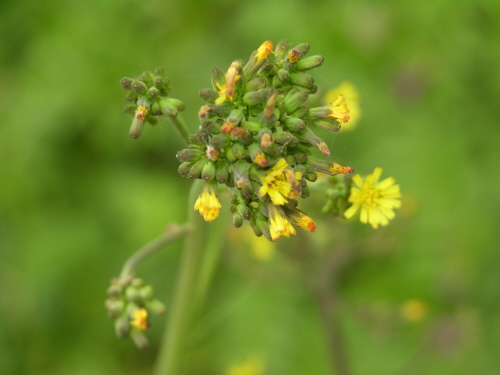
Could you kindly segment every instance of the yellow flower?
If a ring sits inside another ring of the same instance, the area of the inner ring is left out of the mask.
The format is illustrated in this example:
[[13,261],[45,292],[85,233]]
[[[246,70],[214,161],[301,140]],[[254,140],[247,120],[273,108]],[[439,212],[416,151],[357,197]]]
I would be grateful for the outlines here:
[[275,166],[266,172],[266,176],[260,178],[263,184],[259,190],[259,194],[263,197],[267,193],[274,205],[282,205],[289,202],[286,197],[291,198],[297,196],[296,190],[301,188],[295,181],[301,179],[301,174],[297,172],[293,172],[284,158],[281,158]]
[[393,209],[401,207],[401,195],[399,185],[395,185],[395,179],[390,177],[380,182],[378,182],[383,169],[377,167],[372,174],[368,175],[364,181],[360,175],[353,176],[353,181],[358,187],[351,187],[351,192],[348,200],[353,204],[343,215],[347,218],[351,218],[361,207],[360,221],[365,224],[368,223],[375,229],[380,225],[384,226],[388,224],[389,220],[394,218],[395,215]]
[[346,81],[341,83],[338,87],[331,89],[326,95],[326,102],[331,103],[337,100],[340,94],[344,95],[345,100],[348,104],[349,110],[349,121],[346,123],[342,123],[342,129],[350,130],[354,129],[361,116],[361,110],[359,104],[359,94],[355,86],[350,82]]
[[263,360],[259,357],[252,357],[243,362],[243,363],[230,366],[225,372],[225,375],[264,375],[265,371],[265,364]]
[[219,90],[218,94],[219,98],[216,99],[215,104],[219,105],[228,100],[232,102],[234,98],[236,82],[241,79],[241,75],[239,73],[238,75],[240,66],[238,62],[233,62],[230,66],[228,70],[225,74],[226,79],[226,83],[222,85],[216,82],[216,85]]
[[149,111],[147,107],[142,105],[139,105],[137,108],[136,115],[137,119],[143,120],[148,113]]
[[290,214],[291,219],[293,219],[295,223],[296,224],[302,228],[310,232],[314,233],[316,228],[316,223],[310,217],[305,214],[301,212],[297,211],[296,213]]
[[268,207],[270,234],[273,241],[275,241],[281,236],[290,237],[290,235],[295,235],[296,233],[288,218],[279,207],[269,203]]
[[270,41],[266,41],[258,48],[256,56],[258,62],[260,62],[268,58],[268,57],[272,52],[273,54],[273,43]]
[[130,321],[130,325],[134,326],[140,331],[145,330],[147,329],[149,325],[147,320],[148,316],[148,311],[144,308],[141,308],[133,310],[132,315],[132,321]]
[[202,192],[199,196],[195,203],[194,208],[195,210],[199,210],[205,221],[209,222],[215,220],[219,215],[219,211],[222,206],[221,205],[218,197],[216,191],[215,184],[206,183]]
[[341,94],[339,94],[337,99],[331,103],[325,106],[331,111],[327,117],[337,119],[339,123],[343,125],[350,120],[349,114],[350,112],[345,101],[345,97]]
[[409,300],[404,303],[402,307],[401,312],[405,320],[412,322],[418,322],[423,320],[426,316],[428,312],[428,307],[427,303],[423,300],[418,298],[414,298]]

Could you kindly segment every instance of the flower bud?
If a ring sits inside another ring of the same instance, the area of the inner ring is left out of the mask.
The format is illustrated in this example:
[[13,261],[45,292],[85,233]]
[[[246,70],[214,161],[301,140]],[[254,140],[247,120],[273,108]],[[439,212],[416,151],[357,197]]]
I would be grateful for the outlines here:
[[134,116],[130,129],[129,133],[132,138],[137,139],[141,136],[145,123],[143,119],[140,119],[136,117],[138,116]]
[[144,71],[139,77],[139,80],[143,82],[148,86],[152,84],[154,78],[154,74],[152,72],[148,71]]
[[127,337],[130,329],[130,327],[128,319],[124,316],[120,316],[119,318],[115,320],[115,331],[116,335],[120,338],[124,338]]
[[150,114],[154,116],[158,116],[161,115],[161,111],[159,106],[158,101],[156,101],[151,104],[150,113]]
[[141,81],[136,80],[134,81],[133,81],[131,85],[132,89],[136,94],[140,94],[146,91],[147,87],[145,83]]
[[262,127],[259,123],[247,121],[243,120],[245,121],[241,121],[240,126],[244,129],[251,132],[259,132],[262,128]]
[[105,301],[106,308],[108,311],[108,315],[111,319],[115,319],[116,318],[121,314],[123,313],[125,306],[125,302],[121,299],[109,299]]
[[239,143],[235,143],[232,147],[231,149],[234,156],[238,159],[243,159],[249,156],[247,151],[244,146]]
[[163,99],[158,102],[160,109],[161,112],[165,115],[172,117],[176,117],[178,115],[178,111],[167,99]]
[[313,86],[314,82],[314,78],[310,75],[308,73],[297,71],[298,72],[294,72],[290,73],[290,81],[294,84],[295,84],[309,88]]
[[183,102],[175,98],[166,98],[165,100],[171,105],[179,111],[183,111],[185,108],[185,106]]
[[209,145],[208,145],[205,152],[206,156],[209,161],[217,161],[220,155],[220,152],[216,149]]
[[219,150],[223,148],[229,144],[230,143],[230,139],[228,135],[224,134],[219,134],[214,136],[210,139],[210,143],[215,149]]
[[301,107],[300,107],[292,113],[292,116],[297,117],[302,119],[308,116],[309,112],[309,110],[307,107],[303,106]]
[[262,151],[257,144],[253,143],[255,144],[251,144],[248,148],[249,155],[252,161],[256,164],[262,167],[267,167],[269,164],[268,160],[267,160],[265,155]]
[[317,177],[317,173],[313,172],[309,172],[307,173],[306,173],[305,177],[308,181],[313,182],[315,182],[316,181],[318,176]]
[[189,149],[184,149],[180,151],[176,154],[177,159],[182,162],[195,162],[199,160],[203,154],[202,150],[198,148],[187,148]]
[[279,144],[284,145],[288,144],[291,140],[292,139],[292,135],[288,132],[284,131],[278,131],[280,132],[273,133],[274,141],[274,142]]
[[151,99],[153,99],[157,97],[159,93],[159,91],[156,87],[152,86],[153,87],[150,87],[146,93],[147,96]]
[[128,92],[128,93],[126,97],[126,99],[128,102],[132,102],[135,103],[137,101],[138,97],[136,93],[132,91]]
[[257,77],[253,79],[246,83],[245,87],[245,91],[248,92],[252,91],[256,91],[260,89],[265,87],[267,83],[266,79],[262,77]]
[[313,55],[315,56],[310,56],[303,59],[301,59],[296,63],[295,68],[296,70],[301,71],[309,70],[314,69],[322,65],[324,61],[324,60],[323,56],[319,55]]
[[194,162],[184,162],[180,164],[178,168],[178,173],[183,177],[187,177],[189,172],[194,164]]
[[215,177],[217,181],[221,184],[225,184],[227,181],[229,177],[229,164],[221,161],[215,164],[216,170]]
[[266,77],[267,76],[271,73],[274,68],[274,66],[270,61],[266,61],[260,69],[258,70],[257,75],[262,77]]
[[145,302],[145,305],[148,311],[152,311],[154,313],[158,315],[162,315],[166,313],[167,310],[165,305],[160,301],[156,299],[152,299]]
[[319,149],[325,157],[329,157],[330,156],[330,152],[327,145],[326,144],[323,140],[315,135],[309,128],[305,128],[304,131],[299,134],[296,134],[297,138],[298,138],[302,141],[311,145]]
[[302,191],[301,198],[305,198],[309,197],[310,193],[310,190],[308,186],[306,185],[304,186],[302,186]]
[[315,124],[319,127],[330,131],[337,132],[341,129],[341,123],[336,120],[328,119],[321,119],[323,120],[319,120],[315,121]]
[[125,77],[120,80],[120,85],[126,90],[131,90],[132,88],[132,83],[135,81],[131,78]]
[[194,163],[189,172],[187,176],[188,178],[192,179],[196,179],[200,178],[201,173],[203,169],[203,168],[207,162],[207,159],[203,158],[202,158],[195,163]]
[[232,213],[232,217],[233,225],[237,228],[241,227],[243,224],[243,218],[241,214],[238,212],[236,211]]
[[149,343],[145,335],[142,331],[137,330],[133,329],[131,333],[131,338],[133,339],[134,343],[138,349],[142,350],[146,349],[149,345]]
[[288,44],[287,40],[283,40],[279,42],[278,42],[275,48],[275,55],[277,59],[281,59],[285,57],[286,53],[286,52],[289,48],[289,44]]
[[288,129],[293,132],[301,131],[305,129],[306,125],[304,121],[299,118],[295,117],[289,117],[285,120],[285,124]]
[[259,91],[250,91],[252,92],[247,92],[243,97],[243,102],[247,105],[251,106],[259,104],[266,100],[266,97],[263,92]]
[[156,76],[153,81],[154,88],[155,87],[159,89],[162,89],[168,86],[169,82],[170,81],[162,76]]
[[291,114],[299,108],[308,100],[308,96],[309,96],[307,92],[295,89],[291,89],[285,98],[284,101],[287,112]]
[[219,96],[217,92],[211,89],[205,88],[207,89],[204,89],[200,90],[199,94],[201,98],[205,101],[210,103],[214,103],[215,101]]
[[303,58],[309,51],[310,47],[308,43],[302,43],[292,48],[300,53],[300,58]]
[[203,167],[201,174],[202,179],[209,181],[213,180],[215,177],[216,170],[213,162],[207,162]]
[[287,70],[283,69],[279,69],[277,72],[277,76],[278,76],[281,82],[285,82],[290,81],[290,74]]
[[151,285],[147,285],[139,289],[139,291],[142,301],[146,301],[151,300],[154,296],[154,294],[153,289]]
[[159,66],[160,67],[155,68],[155,72],[154,72],[156,76],[159,76],[163,77],[164,75],[164,71],[163,67]]
[[125,292],[125,296],[128,301],[138,304],[142,303],[142,300],[139,291],[136,287],[130,286],[126,288]]
[[116,297],[121,295],[123,291],[123,289],[122,285],[113,283],[113,284],[108,287],[107,292],[108,296],[112,297]]
[[218,89],[217,84],[221,86],[225,83],[226,80],[223,71],[219,68],[214,68],[212,71],[212,80],[211,78],[213,89],[217,91]]
[[274,143],[274,139],[272,134],[269,130],[265,129],[257,136],[260,138],[260,147],[262,150],[266,150],[268,147]]
[[136,113],[135,112],[137,107],[135,104],[129,104],[131,105],[126,105],[123,110],[124,112],[124,113],[132,115]]

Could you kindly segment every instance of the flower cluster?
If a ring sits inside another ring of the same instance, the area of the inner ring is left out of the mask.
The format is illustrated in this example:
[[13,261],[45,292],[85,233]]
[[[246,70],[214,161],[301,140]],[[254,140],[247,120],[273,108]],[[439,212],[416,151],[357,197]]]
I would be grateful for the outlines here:
[[133,340],[139,348],[147,348],[148,342],[143,332],[149,327],[149,322],[148,318],[150,312],[160,315],[164,314],[166,310],[165,306],[158,300],[154,298],[152,286],[145,285],[142,279],[127,276],[113,279],[107,293],[109,297],[105,302],[109,317],[115,321],[115,329],[118,337],[124,338],[131,334]]
[[136,139],[140,137],[146,122],[152,125],[156,125],[159,118],[168,117],[175,118],[179,112],[184,110],[185,106],[180,100],[168,97],[170,90],[170,80],[164,76],[163,68],[158,67],[154,73],[147,71],[143,72],[139,77],[133,78],[125,77],[121,79],[120,83],[124,89],[128,92],[126,99],[134,104],[126,105],[123,111],[134,116],[130,130],[130,136]]
[[292,47],[284,39],[274,47],[272,42],[266,41],[252,54],[246,63],[240,60],[233,61],[225,73],[217,68],[212,71],[212,88],[200,90],[200,96],[207,102],[199,110],[200,125],[198,131],[189,137],[190,146],[176,154],[181,163],[178,170],[181,175],[193,179],[205,180],[204,188],[194,206],[207,222],[218,218],[221,207],[218,195],[218,184],[226,185],[232,194],[231,207],[234,225],[239,228],[246,219],[257,236],[263,235],[270,241],[296,234],[296,226],[314,233],[316,225],[313,220],[297,207],[299,197],[305,198],[309,196],[308,182],[315,182],[318,172],[332,175],[352,173],[353,169],[312,156],[311,148],[317,148],[326,159],[331,154],[325,142],[311,131],[311,123],[334,132],[349,120],[349,110],[342,95],[326,106],[311,108],[305,106],[309,96],[317,91],[314,79],[307,71],[322,66],[323,57],[319,55],[307,56],[310,46],[305,43]]

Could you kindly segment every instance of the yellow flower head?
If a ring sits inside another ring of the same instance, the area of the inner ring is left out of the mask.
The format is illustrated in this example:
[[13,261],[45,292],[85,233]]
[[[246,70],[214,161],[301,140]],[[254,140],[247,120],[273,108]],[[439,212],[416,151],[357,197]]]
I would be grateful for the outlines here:
[[272,52],[273,54],[273,43],[270,41],[266,41],[258,48],[256,56],[258,62],[260,62],[268,58],[268,57]]
[[308,231],[314,233],[316,228],[316,223],[310,217],[305,214],[301,212],[296,212],[298,213],[291,214],[290,217],[294,220],[295,224]]
[[279,207],[269,203],[268,207],[270,234],[273,241],[275,241],[281,236],[290,237],[290,235],[295,235],[296,233],[288,218]]
[[357,187],[352,187],[348,201],[352,203],[351,207],[347,209],[343,216],[350,219],[361,207],[360,221],[365,224],[368,223],[375,229],[380,225],[384,226],[388,224],[389,220],[394,218],[395,215],[393,209],[401,207],[401,195],[399,185],[395,185],[395,179],[390,177],[378,183],[383,169],[377,167],[372,174],[368,175],[365,180],[359,175],[353,176],[353,181]]
[[265,371],[265,364],[263,360],[259,357],[252,357],[242,363],[230,366],[225,372],[225,375],[264,375]]
[[341,93],[336,100],[332,103],[325,106],[332,112],[326,117],[337,119],[342,125],[349,121],[350,117],[348,115],[350,112],[345,101],[345,98]]
[[141,330],[146,330],[149,326],[147,318],[148,318],[148,313],[146,309],[144,308],[141,308],[133,310],[132,314],[132,318],[134,318],[130,321],[130,325],[135,326],[138,330],[143,331]]
[[281,158],[275,166],[266,172],[266,176],[261,177],[262,185],[259,190],[259,194],[263,197],[267,193],[274,205],[282,205],[289,202],[285,197],[292,198],[297,195],[296,190],[301,188],[295,181],[301,179],[301,174],[297,172],[293,172],[284,158]]
[[216,85],[219,90],[218,94],[219,96],[214,103],[217,105],[219,105],[228,100],[232,102],[234,98],[235,92],[235,88],[236,82],[241,79],[241,75],[239,74],[240,64],[237,62],[233,62],[230,66],[228,70],[225,74],[226,79],[226,83],[222,85],[216,82]]
[[219,215],[219,211],[222,206],[221,205],[218,197],[216,191],[216,185],[211,183],[206,183],[202,192],[199,196],[195,203],[194,208],[196,210],[198,210],[203,217],[205,221],[209,222],[215,220]]
[[137,119],[142,120],[143,120],[148,113],[149,111],[147,107],[142,105],[139,105],[137,108],[136,115]]
[[342,123],[342,129],[350,130],[354,129],[361,116],[361,111],[359,103],[359,94],[357,89],[351,82],[345,81],[335,88],[331,89],[326,95],[326,102],[329,103],[336,101],[341,93],[344,97],[346,102],[349,103],[349,122],[345,123]]

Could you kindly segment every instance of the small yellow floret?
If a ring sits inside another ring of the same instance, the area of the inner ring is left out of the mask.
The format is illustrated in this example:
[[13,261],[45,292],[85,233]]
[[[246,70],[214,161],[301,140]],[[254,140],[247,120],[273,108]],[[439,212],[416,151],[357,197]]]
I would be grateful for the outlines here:
[[268,206],[269,218],[270,234],[273,241],[275,241],[281,236],[289,237],[296,234],[295,230],[286,216],[279,207],[269,204]]
[[[281,158],[275,166],[266,172],[266,176],[261,177],[262,185],[259,190],[259,194],[263,197],[267,193],[274,205],[282,205],[289,202],[285,197],[291,198],[296,196],[296,186],[291,186],[295,181],[289,182],[294,177],[300,180],[300,173],[294,174],[284,158]],[[288,173],[292,171],[292,174]]]
[[345,81],[338,86],[330,90],[326,95],[326,102],[329,103],[335,102],[341,93],[344,97],[347,104],[348,102],[349,114],[349,121],[346,123],[342,123],[342,129],[353,130],[361,117],[361,111],[359,101],[359,94],[357,89],[350,81]]
[[347,122],[348,122],[350,118],[348,114],[351,113],[350,112],[345,102],[345,98],[341,93],[336,100],[332,103],[325,106],[332,112],[326,117],[337,119],[342,125]]
[[148,313],[146,309],[144,308],[141,308],[133,310],[132,315],[132,321],[130,321],[130,325],[135,326],[138,330],[143,331],[141,330],[146,330],[149,326],[147,319],[148,317]]
[[256,56],[258,62],[267,59],[270,54],[273,53],[273,43],[270,41],[266,41],[258,48]]
[[194,207],[195,210],[198,210],[203,217],[205,221],[209,222],[214,220],[218,217],[221,206],[219,199],[215,191],[213,184],[206,184],[202,192],[196,201]]

